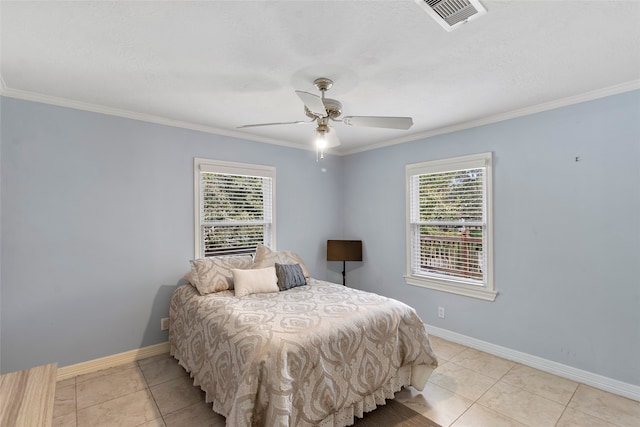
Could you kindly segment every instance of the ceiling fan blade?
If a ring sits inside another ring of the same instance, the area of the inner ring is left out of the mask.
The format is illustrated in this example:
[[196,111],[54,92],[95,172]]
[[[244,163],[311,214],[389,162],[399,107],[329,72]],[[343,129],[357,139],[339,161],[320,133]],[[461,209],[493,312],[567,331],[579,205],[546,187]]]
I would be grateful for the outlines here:
[[326,109],[323,102],[321,97],[307,92],[301,91],[295,91],[306,107],[313,113],[324,118],[327,114]]
[[371,116],[348,116],[343,118],[343,123],[352,126],[360,126],[369,127],[386,128],[407,130],[412,126],[413,122],[412,117],[393,117]]
[[300,124],[306,124],[314,122],[312,121],[295,121],[293,122],[277,122],[271,123],[253,124],[238,126],[237,129],[244,128],[256,127],[267,126],[281,125]]

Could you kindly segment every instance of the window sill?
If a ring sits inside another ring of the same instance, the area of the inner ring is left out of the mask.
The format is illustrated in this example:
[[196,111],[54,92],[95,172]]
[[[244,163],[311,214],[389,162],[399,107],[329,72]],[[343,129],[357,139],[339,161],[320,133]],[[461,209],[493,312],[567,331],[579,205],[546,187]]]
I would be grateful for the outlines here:
[[467,285],[451,281],[439,279],[416,276],[404,276],[406,283],[410,285],[418,286],[440,291],[452,293],[469,297],[490,301],[494,301],[498,293],[499,292],[474,285]]

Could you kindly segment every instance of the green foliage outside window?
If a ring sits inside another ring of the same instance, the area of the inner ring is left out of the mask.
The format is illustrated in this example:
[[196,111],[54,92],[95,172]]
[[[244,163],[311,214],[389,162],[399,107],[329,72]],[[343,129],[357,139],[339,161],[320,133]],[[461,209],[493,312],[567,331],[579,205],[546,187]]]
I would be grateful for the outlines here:
[[261,177],[210,173],[202,173],[202,217],[204,250],[205,256],[252,253],[259,243],[264,243],[265,230],[269,225],[270,219],[265,208],[265,189],[270,183],[270,179]]
[[419,175],[417,180],[419,201],[420,263],[421,269],[447,275],[472,279],[481,279],[483,266],[483,227],[471,224],[483,222],[484,209],[483,198],[483,169],[469,169],[456,171]]

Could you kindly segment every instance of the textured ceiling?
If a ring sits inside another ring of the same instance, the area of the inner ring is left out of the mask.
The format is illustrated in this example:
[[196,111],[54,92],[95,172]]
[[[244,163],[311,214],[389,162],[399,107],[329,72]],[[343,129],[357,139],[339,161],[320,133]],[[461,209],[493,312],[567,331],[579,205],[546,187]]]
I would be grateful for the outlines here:
[[237,129],[242,124],[305,120],[303,105],[293,90],[315,91],[311,82],[317,77],[330,77],[336,82],[327,95],[342,101],[344,115],[413,116],[414,124],[409,131],[353,127],[338,123],[333,125],[342,143],[335,152],[349,153],[400,142],[503,117],[580,98],[588,94],[608,94],[640,87],[640,1],[481,1],[489,13],[448,33],[411,0],[383,1],[118,1],[30,2],[32,1],[0,1],[2,94],[183,126],[229,135],[304,148],[312,147],[314,126],[292,125]]

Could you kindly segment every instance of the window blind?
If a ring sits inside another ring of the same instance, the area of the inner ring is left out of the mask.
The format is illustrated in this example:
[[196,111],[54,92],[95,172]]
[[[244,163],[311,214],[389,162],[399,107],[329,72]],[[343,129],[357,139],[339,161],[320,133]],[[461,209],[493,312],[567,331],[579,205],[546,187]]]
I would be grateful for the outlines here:
[[201,202],[200,207],[200,232],[202,256],[215,256],[253,253],[258,244],[272,245],[270,241],[272,222],[272,189],[273,181],[271,177],[208,172],[202,171],[200,175]]
[[486,270],[485,258],[487,217],[485,196],[486,176],[486,168],[482,167],[411,175],[410,183],[411,271],[415,275],[455,279],[466,283],[482,285],[486,282]]

